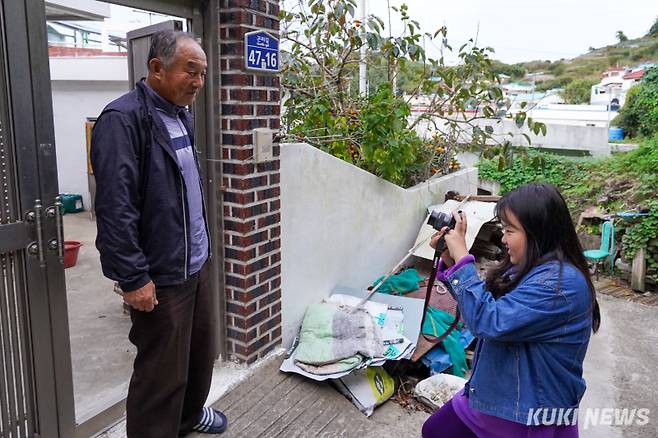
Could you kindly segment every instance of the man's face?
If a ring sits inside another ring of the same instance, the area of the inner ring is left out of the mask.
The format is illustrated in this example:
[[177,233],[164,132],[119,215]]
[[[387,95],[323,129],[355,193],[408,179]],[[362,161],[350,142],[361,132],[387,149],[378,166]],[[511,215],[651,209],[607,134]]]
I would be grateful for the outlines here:
[[199,90],[204,86],[207,64],[206,55],[199,45],[194,41],[187,38],[183,38],[178,41],[174,63],[168,69],[161,66],[157,70],[156,76],[158,76],[160,88],[159,92],[165,99],[174,104],[181,106],[187,106],[193,103]]

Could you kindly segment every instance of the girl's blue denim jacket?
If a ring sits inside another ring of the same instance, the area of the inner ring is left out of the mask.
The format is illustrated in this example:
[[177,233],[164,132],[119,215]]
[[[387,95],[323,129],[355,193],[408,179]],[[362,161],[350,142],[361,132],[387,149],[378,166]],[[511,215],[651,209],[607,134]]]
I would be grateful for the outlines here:
[[[534,425],[550,423],[552,413],[536,415],[537,409],[546,408],[553,410],[577,408],[586,388],[583,376],[583,364],[592,328],[592,317],[590,291],[582,273],[571,264],[549,261],[533,268],[512,291],[496,300],[479,277],[474,263],[468,263],[447,275],[444,280],[459,305],[464,322],[478,340],[471,377],[464,390],[469,399],[469,406],[481,412],[520,423]],[[561,417],[554,415],[555,423]]]

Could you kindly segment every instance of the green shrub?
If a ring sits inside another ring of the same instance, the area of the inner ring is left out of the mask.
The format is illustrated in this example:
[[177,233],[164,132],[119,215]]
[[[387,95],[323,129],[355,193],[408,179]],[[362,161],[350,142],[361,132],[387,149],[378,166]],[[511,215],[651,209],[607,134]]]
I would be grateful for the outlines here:
[[360,110],[361,135],[359,166],[396,184],[404,185],[410,177],[409,168],[416,160],[416,151],[423,142],[414,131],[409,129],[407,119],[410,114],[409,105],[402,99],[398,98],[393,94],[392,87],[388,82],[380,86],[375,94],[369,96],[364,107]]
[[[511,167],[500,170],[496,160],[482,160],[479,166],[480,178],[498,181],[501,185],[501,192],[506,193],[523,184],[531,182],[548,182],[557,186],[565,198],[575,221],[581,211],[591,206],[597,206],[610,213],[642,207],[649,207],[651,214],[631,224],[620,227],[618,237],[622,239],[623,256],[630,260],[639,248],[646,247],[651,240],[658,238],[658,171],[658,133],[652,138],[645,140],[633,151],[614,154],[613,156],[595,160],[577,161],[554,155],[530,150],[526,156],[516,159]],[[651,259],[651,254],[647,251],[647,263],[650,268],[658,270],[658,260]],[[588,230],[586,226],[585,231],[595,234],[599,233],[598,226]],[[653,277],[657,282],[658,276]]]
[[569,176],[581,173],[578,163],[553,154],[544,153],[532,150],[528,150],[526,155],[516,157],[511,165],[501,170],[497,160],[482,160],[478,166],[480,178],[500,182],[502,193],[506,193],[524,184],[531,182],[547,182],[558,186],[565,185],[571,186],[569,182]]
[[600,81],[593,79],[580,79],[572,82],[567,85],[564,92],[564,97],[567,104],[576,104],[589,103],[591,94],[591,87]]
[[653,36],[658,35],[658,18],[656,18],[647,35],[649,36]]
[[641,83],[633,87],[628,91],[625,103],[614,122],[624,129],[627,136],[634,137],[638,136],[649,137],[658,132],[658,67],[653,67],[647,71]]

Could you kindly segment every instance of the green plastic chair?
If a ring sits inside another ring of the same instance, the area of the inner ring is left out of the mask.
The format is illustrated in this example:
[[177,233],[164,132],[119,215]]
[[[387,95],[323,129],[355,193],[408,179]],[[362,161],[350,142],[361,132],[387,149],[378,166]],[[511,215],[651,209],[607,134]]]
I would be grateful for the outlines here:
[[605,261],[606,258],[610,258],[611,275],[614,267],[614,260],[613,256],[614,252],[614,228],[613,221],[609,220],[602,224],[602,229],[601,244],[599,249],[590,250],[584,251],[584,255],[587,259],[595,264],[596,271],[596,278],[598,281],[598,265]]

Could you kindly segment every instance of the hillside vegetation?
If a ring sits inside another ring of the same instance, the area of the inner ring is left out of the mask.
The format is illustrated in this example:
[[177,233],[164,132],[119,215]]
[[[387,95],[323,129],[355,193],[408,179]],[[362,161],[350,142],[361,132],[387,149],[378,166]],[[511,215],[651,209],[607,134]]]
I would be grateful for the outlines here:
[[[557,61],[539,60],[514,64],[507,64],[494,60],[492,64],[493,70],[498,74],[504,74],[509,76],[515,81],[527,80],[529,75],[533,75],[537,91],[543,91],[556,88],[565,88],[565,97],[568,103],[586,103],[589,99],[590,86],[600,81],[602,72],[612,67],[631,67],[646,62],[658,62],[658,17],[645,36],[637,39],[620,41],[604,47],[596,48],[591,47],[588,53],[582,55],[572,59],[562,59]],[[400,73],[399,86],[403,92],[410,93],[421,76],[433,76],[434,71],[423,67],[422,63],[416,63],[412,68]],[[615,34],[611,32],[611,40]],[[496,56],[494,52],[492,59]]]
[[519,64],[528,73],[544,72],[554,77],[537,82],[537,90],[547,90],[553,88],[565,88],[571,83],[578,80],[600,80],[602,72],[612,67],[619,67],[634,66],[646,62],[658,62],[658,18],[647,34],[641,38],[623,41],[600,48],[590,48],[589,52],[573,59],[565,59],[557,61],[535,61]]
[[[638,249],[647,248],[646,257],[648,268],[648,277],[658,283],[658,193],[655,189],[658,185],[658,135],[643,141],[637,149],[631,152],[619,153],[607,158],[581,160],[566,160],[560,156],[528,150],[528,157],[517,158],[512,165],[505,169],[499,169],[497,161],[484,159],[479,165],[479,174],[481,178],[500,182],[503,194],[523,184],[534,181],[551,183],[559,187],[566,200],[575,221],[585,209],[596,206],[606,214],[638,209],[648,209],[650,214],[630,223],[619,219],[615,219],[616,237],[622,249],[622,257],[631,261]],[[595,235],[601,234],[597,226],[596,228],[583,230]]]

